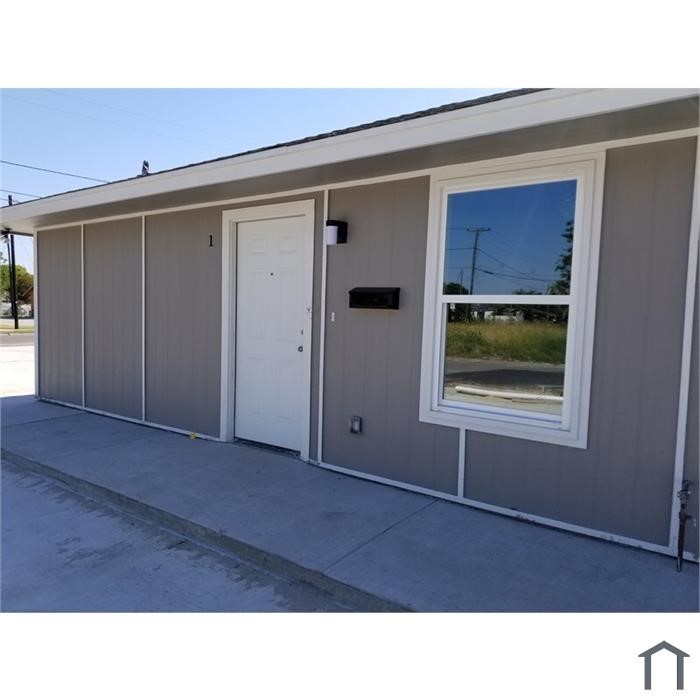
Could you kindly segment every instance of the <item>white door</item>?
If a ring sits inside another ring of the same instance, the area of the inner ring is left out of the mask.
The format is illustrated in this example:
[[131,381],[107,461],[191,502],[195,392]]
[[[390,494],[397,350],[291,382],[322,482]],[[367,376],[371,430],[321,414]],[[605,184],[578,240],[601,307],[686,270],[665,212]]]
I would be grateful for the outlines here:
[[235,436],[241,438],[302,452],[302,417],[304,413],[304,385],[306,356],[310,351],[310,338],[304,337],[305,317],[304,292],[304,250],[305,216],[241,222],[237,226],[237,248],[235,414]]

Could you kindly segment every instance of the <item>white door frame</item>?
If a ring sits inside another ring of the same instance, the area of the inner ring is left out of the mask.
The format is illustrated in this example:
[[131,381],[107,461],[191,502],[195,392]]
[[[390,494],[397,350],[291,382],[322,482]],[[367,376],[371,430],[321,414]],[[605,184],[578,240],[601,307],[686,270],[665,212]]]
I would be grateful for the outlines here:
[[235,416],[235,376],[236,319],[237,227],[239,223],[294,217],[305,217],[304,234],[304,286],[303,290],[304,306],[304,347],[309,349],[304,356],[301,437],[302,435],[301,459],[309,460],[310,438],[311,398],[312,319],[315,199],[299,201],[226,210],[222,212],[222,244],[221,353],[220,440],[229,441],[234,440]]

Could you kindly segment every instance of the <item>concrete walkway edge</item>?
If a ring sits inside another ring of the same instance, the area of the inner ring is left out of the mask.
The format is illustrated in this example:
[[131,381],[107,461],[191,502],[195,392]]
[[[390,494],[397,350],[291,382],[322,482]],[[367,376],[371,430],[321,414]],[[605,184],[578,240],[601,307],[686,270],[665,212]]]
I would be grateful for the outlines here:
[[196,523],[82,478],[71,475],[37,461],[29,459],[2,448],[1,457],[17,467],[57,481],[74,492],[116,509],[133,517],[143,520],[224,554],[231,554],[286,578],[302,581],[318,589],[367,612],[411,612],[410,608],[362,590],[315,570],[249,544],[229,535]]

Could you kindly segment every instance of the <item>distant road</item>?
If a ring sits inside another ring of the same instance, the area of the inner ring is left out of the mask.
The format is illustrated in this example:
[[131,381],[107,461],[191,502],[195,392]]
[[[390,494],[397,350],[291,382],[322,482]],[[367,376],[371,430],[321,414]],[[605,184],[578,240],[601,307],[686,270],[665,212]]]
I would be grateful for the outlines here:
[[455,384],[461,382],[466,382],[486,386],[513,387],[544,386],[563,386],[564,374],[564,364],[537,363],[533,362],[449,357],[445,361],[445,375],[446,381]]
[[[0,318],[0,331],[4,331],[14,329],[14,319],[5,315]],[[34,328],[34,318],[26,318],[20,317],[18,320],[19,324],[19,328],[23,329]]]
[[30,346],[34,344],[34,333],[9,333],[0,331],[0,346]]

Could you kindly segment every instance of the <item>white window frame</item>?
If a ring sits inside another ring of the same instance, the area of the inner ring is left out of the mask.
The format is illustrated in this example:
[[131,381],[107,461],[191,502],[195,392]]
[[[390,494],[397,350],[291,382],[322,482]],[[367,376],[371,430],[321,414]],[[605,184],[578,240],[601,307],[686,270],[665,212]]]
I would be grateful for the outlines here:
[[[605,151],[573,156],[546,155],[535,159],[515,158],[447,168],[431,176],[427,242],[419,419],[424,422],[518,438],[582,448],[587,447],[598,266],[602,212]],[[569,309],[562,416],[448,401],[442,398],[445,327],[443,309],[445,303],[497,304],[512,299],[512,295],[443,295],[443,284],[447,205],[448,196],[454,193],[557,181],[572,180],[577,181],[570,294],[525,296],[521,299],[542,304],[568,304]]]

